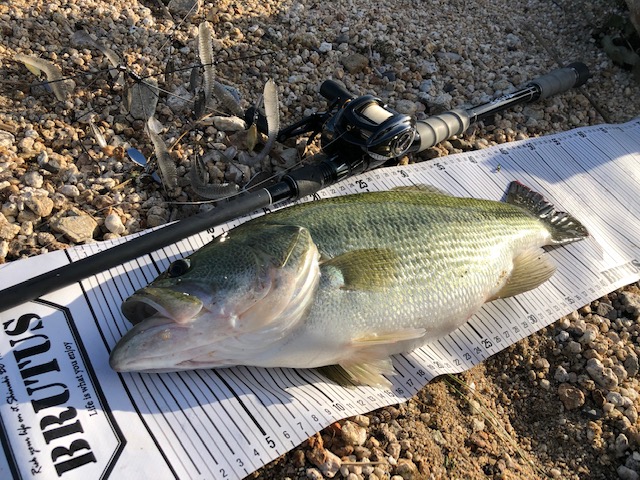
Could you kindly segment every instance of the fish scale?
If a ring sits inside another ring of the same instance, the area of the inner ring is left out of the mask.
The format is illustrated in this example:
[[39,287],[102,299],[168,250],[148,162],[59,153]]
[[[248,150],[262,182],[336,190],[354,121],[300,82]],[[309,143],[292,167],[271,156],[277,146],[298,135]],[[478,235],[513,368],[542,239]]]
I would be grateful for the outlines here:
[[572,242],[588,236],[586,229],[571,215],[558,211],[540,195],[515,181],[509,187],[507,202],[459,198],[419,188],[357,194],[306,203],[283,209],[245,223],[207,245],[125,301],[122,310],[135,325],[112,351],[111,366],[120,371],[162,371],[242,365],[302,368],[336,366],[356,383],[388,385],[383,374],[392,373],[391,355],[415,349],[458,328],[487,301],[518,294],[536,287],[551,276],[556,269],[541,247]]

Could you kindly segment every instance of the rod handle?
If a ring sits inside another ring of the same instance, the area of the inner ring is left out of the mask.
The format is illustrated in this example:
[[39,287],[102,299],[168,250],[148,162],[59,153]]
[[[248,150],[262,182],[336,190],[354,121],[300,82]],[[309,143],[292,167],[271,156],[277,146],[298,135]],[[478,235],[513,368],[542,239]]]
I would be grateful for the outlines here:
[[584,63],[578,62],[574,62],[562,68],[557,69],[530,82],[529,85],[536,85],[540,90],[540,95],[538,99],[544,99],[556,94],[569,90],[574,87],[578,87],[584,84],[590,77],[589,69]]
[[470,117],[467,111],[460,109],[455,109],[442,113],[417,122],[416,127],[420,142],[418,151],[422,151],[450,138],[455,135],[458,135],[466,131],[470,124]]

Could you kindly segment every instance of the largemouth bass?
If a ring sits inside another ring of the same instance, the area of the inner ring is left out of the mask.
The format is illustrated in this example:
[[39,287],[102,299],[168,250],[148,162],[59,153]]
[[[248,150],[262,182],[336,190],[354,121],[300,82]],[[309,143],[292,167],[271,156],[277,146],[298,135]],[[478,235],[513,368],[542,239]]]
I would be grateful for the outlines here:
[[354,383],[378,385],[389,384],[382,374],[393,373],[390,355],[413,350],[458,328],[486,302],[532,290],[550,278],[556,269],[542,246],[566,244],[589,236],[585,227],[570,214],[559,212],[539,194],[515,181],[509,187],[506,202],[455,197],[423,189],[406,189],[344,196],[297,205],[251,220],[219,237],[186,258],[173,262],[165,273],[124,301],[121,311],[134,324],[113,349],[109,362],[115,371],[170,371],[243,365],[266,367],[308,368],[339,365]]

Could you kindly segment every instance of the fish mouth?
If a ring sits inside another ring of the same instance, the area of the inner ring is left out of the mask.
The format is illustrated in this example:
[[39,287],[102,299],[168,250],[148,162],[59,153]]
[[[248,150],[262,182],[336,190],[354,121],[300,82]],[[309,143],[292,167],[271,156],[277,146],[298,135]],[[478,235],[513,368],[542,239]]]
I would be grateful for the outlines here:
[[197,296],[185,292],[181,292],[166,288],[145,287],[137,291],[122,303],[121,310],[123,314],[134,326],[141,322],[154,316],[158,316],[166,318],[179,324],[187,323],[199,314],[203,308],[203,303]]
[[[178,324],[173,319],[157,315],[139,322],[120,339],[110,354],[109,363],[113,370],[119,372],[161,372],[174,371],[194,367],[187,367],[188,360],[195,356],[203,354],[202,350],[209,350],[205,345],[194,344],[185,349],[175,349],[176,343],[183,344],[181,337],[188,333],[190,327]],[[185,363],[185,368],[180,368],[182,363]]]

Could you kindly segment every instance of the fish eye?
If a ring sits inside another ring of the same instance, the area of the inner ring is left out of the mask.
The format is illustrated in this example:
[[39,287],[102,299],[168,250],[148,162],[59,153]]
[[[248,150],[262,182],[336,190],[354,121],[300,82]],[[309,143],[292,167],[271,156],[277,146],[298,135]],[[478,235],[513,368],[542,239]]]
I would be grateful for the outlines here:
[[181,276],[187,272],[190,268],[190,263],[189,259],[184,258],[175,261],[171,263],[167,271],[168,276],[172,278]]

